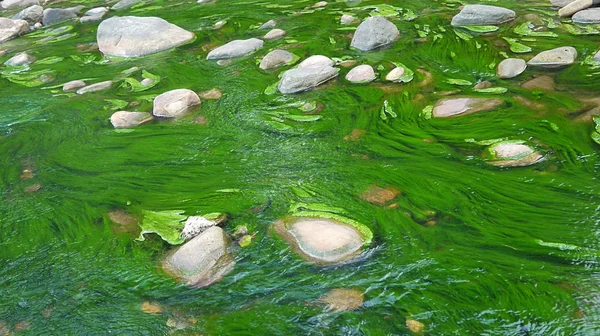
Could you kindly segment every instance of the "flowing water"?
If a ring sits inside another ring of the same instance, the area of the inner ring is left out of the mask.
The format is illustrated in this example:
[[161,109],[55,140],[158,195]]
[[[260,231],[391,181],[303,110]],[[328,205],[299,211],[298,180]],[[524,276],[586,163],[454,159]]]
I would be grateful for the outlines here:
[[[132,15],[161,17],[197,34],[194,43],[140,59],[104,61],[98,50],[83,50],[95,41],[96,24],[62,23],[73,30],[58,33],[41,30],[3,45],[9,52],[27,50],[38,58],[59,57],[45,64],[34,63],[29,71],[54,77],[52,83],[0,79],[0,322],[14,334],[33,335],[408,335],[407,319],[423,322],[425,335],[600,335],[600,225],[599,146],[592,141],[593,124],[581,117],[591,107],[581,99],[597,97],[600,74],[587,60],[599,48],[599,36],[570,34],[546,0],[488,2],[516,10],[518,18],[492,34],[479,34],[451,28],[450,20],[462,3],[455,1],[331,1],[324,9],[305,9],[311,1],[219,1],[202,6],[192,2],[161,1],[124,11]],[[140,217],[143,211],[183,210],[187,216],[219,211],[230,215],[224,229],[231,233],[237,225],[246,225],[255,236],[250,246],[235,250],[236,267],[218,283],[198,290],[177,282],[162,271],[159,263],[171,246],[152,233],[139,242],[135,227],[119,227],[106,214],[119,209]],[[370,227],[375,237],[365,258],[343,266],[322,268],[302,261],[269,227],[296,203],[317,203],[344,210],[347,216]],[[261,72],[256,64],[268,50],[284,47],[303,59],[317,53],[373,65],[382,76],[398,61],[416,72],[413,82],[403,84],[380,82],[354,86],[343,79],[349,69],[342,67],[339,78],[305,94],[287,95],[264,93],[283,70]],[[152,122],[128,131],[114,131],[108,119],[115,109],[150,111],[153,96],[178,87],[200,92],[218,87],[224,94],[220,100],[204,100],[200,109],[180,120]],[[521,56],[569,44],[579,50],[578,63],[559,71],[528,70],[516,80],[497,80],[494,66],[512,51],[502,37],[516,38],[534,50]],[[348,48],[354,30],[338,23],[342,13],[367,18],[375,6],[386,3],[404,8],[391,18],[402,34],[390,49],[365,53]],[[231,40],[263,36],[258,26],[271,18],[288,33],[283,39],[265,42],[264,49],[224,66],[205,60],[208,50]],[[456,89],[467,95],[503,98],[507,103],[498,110],[451,118],[429,120],[421,111]],[[524,140],[536,146],[547,160],[529,167],[499,168],[486,163],[484,141],[492,139]],[[62,95],[61,84],[77,78],[97,82],[124,78],[122,71],[136,66],[162,78],[152,89],[136,93],[118,82],[110,90],[82,95]],[[333,288],[352,288],[364,293],[365,302],[357,311],[329,312],[317,299]],[[366,202],[359,195],[373,185],[402,191],[398,197],[384,206]],[[513,29],[533,19],[532,14],[557,37],[521,37]],[[541,73],[553,76],[558,89],[525,91],[519,83]],[[473,92],[471,87],[452,84],[488,80],[509,90],[501,95]],[[303,114],[297,106],[317,103],[314,121],[300,122],[286,116]],[[160,314],[148,314],[140,308],[145,301],[161,306]],[[397,116],[380,112],[385,100]],[[212,30],[214,23],[227,20],[222,29]],[[57,4],[66,8],[83,1]],[[87,8],[103,4],[85,1]]]

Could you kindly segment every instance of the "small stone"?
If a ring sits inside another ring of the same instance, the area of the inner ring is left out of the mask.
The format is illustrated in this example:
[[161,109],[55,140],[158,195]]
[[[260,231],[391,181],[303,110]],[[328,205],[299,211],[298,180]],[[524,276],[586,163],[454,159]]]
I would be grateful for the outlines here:
[[213,25],[213,29],[216,30],[221,29],[227,22],[226,20],[222,20],[217,22]]
[[328,66],[324,67],[314,68],[298,68],[289,70],[284,73],[278,86],[278,90],[282,93],[287,94],[292,93],[296,93],[309,90],[338,76],[338,72],[335,68]]
[[369,17],[359,25],[355,32],[351,43],[351,47],[364,51],[368,51],[387,46],[394,42],[399,36],[399,32],[396,26],[386,19],[380,16]]
[[152,85],[155,81],[154,79],[150,78],[144,78],[140,83],[141,85],[148,86]]
[[217,61],[217,65],[221,66],[225,67],[223,66],[227,66],[231,64],[232,64],[232,60],[230,59],[222,59]]
[[141,308],[142,312],[146,313],[147,314],[153,314],[153,315],[162,313],[163,309],[162,308],[159,304],[153,303],[147,301],[142,303]]
[[533,66],[550,69],[558,68],[569,65],[573,64],[577,56],[577,50],[572,47],[569,46],[565,47],[561,47],[541,52],[531,59],[528,63],[529,66]]
[[481,89],[485,89],[493,87],[493,84],[489,81],[482,81],[474,85],[473,89],[477,89],[475,90]]
[[354,16],[346,14],[344,14],[340,19],[341,24],[346,25],[352,24],[356,19]]
[[554,91],[554,89],[555,83],[553,78],[549,76],[539,76],[525,82],[520,86],[524,89],[529,90],[535,90]]
[[109,8],[107,7],[96,7],[89,10],[84,14],[87,16],[91,16],[102,15],[106,14],[109,10]]
[[232,235],[235,239],[241,238],[249,233],[247,226],[243,225],[242,226],[238,226]]
[[400,191],[392,187],[384,188],[375,185],[371,185],[368,189],[364,191],[360,194],[360,198],[370,203],[382,206],[388,203],[397,197],[400,193]]
[[42,189],[42,185],[40,184],[34,184],[25,188],[24,191],[29,194],[34,193]]
[[271,30],[268,33],[263,36],[263,39],[267,40],[271,40],[283,37],[286,33],[285,31],[281,29],[276,28]]
[[76,91],[76,93],[81,95],[82,94],[101,91],[105,90],[111,87],[113,83],[113,81],[108,80],[110,81],[106,81],[98,83],[83,87]]
[[504,79],[508,79],[513,78],[523,73],[527,69],[527,64],[524,60],[516,58],[508,58],[499,63],[497,69],[497,73],[496,73],[498,77]]
[[320,1],[316,3],[310,8],[321,8],[326,6],[329,4],[325,1]]
[[395,82],[400,80],[404,74],[405,73],[405,69],[402,67],[397,67],[393,69],[386,75],[385,79],[388,81],[390,81]]
[[353,129],[350,134],[346,135],[343,139],[345,141],[356,141],[362,138],[366,133],[366,131],[361,129]]
[[321,55],[314,55],[309,57],[303,61],[298,65],[298,68],[319,68],[328,66],[332,68],[335,64],[335,62],[328,57]]
[[367,83],[371,82],[376,79],[375,73],[373,69],[370,65],[359,65],[351,70],[346,76],[345,79],[353,83]]
[[462,98],[444,98],[437,102],[432,112],[434,117],[448,117],[471,114],[478,112],[494,110],[504,104],[503,99],[493,98],[476,98],[464,97]]
[[117,224],[124,226],[128,226],[137,225],[139,222],[139,218],[121,209],[118,209],[107,213],[108,216],[110,220]]
[[222,93],[219,89],[215,88],[214,88],[207,91],[201,92],[199,95],[200,98],[208,100],[217,100],[221,98],[222,97]]
[[43,17],[42,22],[44,26],[48,26],[52,25],[77,18],[77,14],[76,14],[71,11],[67,9],[55,8],[46,8],[43,12]]
[[17,54],[5,62],[4,63],[5,65],[10,66],[27,66],[34,62],[35,62],[36,58],[30,55],[25,52],[22,52]]
[[331,290],[324,296],[317,300],[322,303],[327,305],[328,310],[335,312],[350,311],[355,310],[359,308],[363,305],[364,301],[364,296],[362,292],[358,290],[354,289],[347,289],[337,288]]
[[169,118],[182,116],[186,113],[193,107],[201,104],[200,99],[196,93],[188,89],[176,89],[164,93],[156,97],[153,104],[153,115],[160,117],[167,117]]
[[600,4],[600,0],[576,0],[572,2],[559,9],[558,13],[560,17],[569,17],[578,12],[586,9],[595,5]]
[[263,70],[270,70],[290,63],[295,60],[295,55],[285,50],[276,49],[268,53],[261,61],[259,68]]
[[274,20],[269,20],[260,26],[259,29],[271,29],[275,27],[276,25],[276,21]]
[[64,84],[62,89],[63,89],[64,92],[74,91],[78,89],[86,86],[86,84],[84,81],[80,80],[74,80]]
[[459,14],[453,17],[451,24],[453,26],[474,26],[497,25],[510,21],[515,19],[516,15],[514,11],[501,7],[495,6],[474,4],[474,5],[469,4],[464,6]]
[[356,66],[359,63],[355,60],[344,60],[339,63],[339,66],[342,67],[347,68]]
[[118,111],[113,113],[110,119],[111,123],[115,129],[120,129],[133,128],[152,120],[152,114],[145,112],[134,112],[122,111]]
[[214,60],[227,59],[244,56],[257,50],[262,48],[264,43],[261,39],[251,38],[246,40],[235,40],[213,50],[208,54],[206,59],[210,60]]
[[583,10],[576,13],[572,16],[572,21],[576,23],[589,24],[595,24],[600,23],[600,8],[592,8],[584,10]]
[[422,331],[425,327],[425,325],[421,322],[411,319],[406,319],[406,325],[408,329],[412,332],[417,334],[422,332]]

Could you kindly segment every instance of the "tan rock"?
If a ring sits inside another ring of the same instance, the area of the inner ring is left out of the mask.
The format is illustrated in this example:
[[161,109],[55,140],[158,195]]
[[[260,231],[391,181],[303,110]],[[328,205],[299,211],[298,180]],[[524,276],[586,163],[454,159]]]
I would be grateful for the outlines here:
[[451,117],[461,115],[465,115],[485,111],[493,110],[504,104],[504,100],[497,98],[479,98],[464,97],[460,98],[444,98],[437,102],[432,112],[434,117]]

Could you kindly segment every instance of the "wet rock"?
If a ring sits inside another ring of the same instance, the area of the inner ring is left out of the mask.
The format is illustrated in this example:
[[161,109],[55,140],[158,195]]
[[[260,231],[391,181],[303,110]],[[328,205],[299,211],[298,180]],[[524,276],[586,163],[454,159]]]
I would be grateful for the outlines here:
[[530,90],[535,90],[554,91],[555,87],[555,83],[553,78],[549,76],[539,76],[523,83],[521,86],[523,89]]
[[330,219],[299,217],[291,217],[280,220],[275,223],[275,230],[296,252],[306,260],[313,263],[326,265],[331,264],[338,264],[350,261],[358,256],[364,243],[362,236],[355,228],[349,225]]
[[269,20],[260,26],[259,29],[271,29],[275,27],[276,25],[276,21],[274,20]]
[[410,319],[406,319],[406,321],[405,323],[408,329],[412,332],[417,334],[421,333],[425,326],[423,323],[416,320]]
[[335,62],[328,57],[321,55],[314,55],[309,57],[303,61],[298,65],[298,68],[315,68],[328,67],[326,66],[333,67],[335,63]]
[[600,51],[599,51],[594,55],[593,60],[597,62],[600,62]]
[[385,79],[388,81],[390,81],[395,82],[400,80],[404,74],[405,73],[405,69],[402,67],[397,67],[393,69],[386,75]]
[[360,198],[370,203],[382,206],[388,203],[397,197],[400,193],[400,191],[394,188],[389,187],[387,188],[383,188],[375,185],[371,185],[368,189],[364,191],[360,194]]
[[40,184],[34,184],[29,186],[24,189],[24,192],[29,194],[34,193],[40,190],[43,186]]
[[140,83],[141,85],[148,86],[152,85],[155,81],[154,79],[150,78],[144,78]]
[[478,112],[494,110],[504,104],[503,99],[493,98],[479,98],[464,97],[460,98],[444,98],[437,102],[432,112],[434,117],[450,117],[460,115],[465,115]]
[[25,52],[22,52],[17,54],[5,62],[4,63],[5,65],[10,66],[27,66],[36,61],[36,58],[30,55]]
[[268,33],[263,36],[263,39],[267,40],[271,40],[276,39],[283,37],[286,33],[285,31],[281,29],[276,28],[271,30]]
[[107,7],[96,7],[89,10],[84,14],[87,16],[91,16],[102,15],[106,14],[109,10]]
[[163,266],[168,272],[184,280],[190,285],[200,287],[207,286],[218,281],[233,268],[234,261],[227,249],[231,242],[221,227],[213,226],[186,243],[165,259]]
[[0,2],[0,6],[4,9],[20,8],[27,7],[34,5],[40,5],[39,0],[5,0]]
[[559,9],[558,13],[560,17],[569,17],[578,12],[586,9],[595,5],[600,4],[600,0],[576,0]]
[[0,43],[4,42],[17,37],[28,32],[29,32],[29,23],[24,20],[16,20],[5,18],[0,18]]
[[492,83],[489,81],[482,81],[473,86],[473,89],[477,90],[480,89],[485,89],[493,87],[493,83]]
[[164,93],[156,97],[153,104],[153,115],[160,117],[169,117],[167,118],[179,117],[183,115],[193,107],[201,104],[200,99],[196,93],[188,89],[176,89]]
[[600,8],[591,8],[589,9],[583,10],[576,13],[572,16],[572,18],[573,22],[578,23],[589,24],[593,24],[600,23]]
[[371,82],[376,79],[375,73],[373,69],[370,65],[359,65],[351,70],[346,76],[345,79],[353,83],[367,83]]
[[222,93],[219,89],[215,88],[214,88],[207,91],[201,92],[199,95],[200,98],[208,100],[217,100],[221,98],[223,94]]
[[500,62],[497,68],[497,73],[496,73],[499,78],[506,79],[514,78],[524,72],[527,67],[527,63],[524,60],[516,58],[509,58]]
[[111,123],[114,128],[118,129],[133,128],[139,126],[139,125],[152,120],[152,114],[145,112],[134,112],[122,111],[118,111],[113,113],[110,119]]
[[359,25],[355,32],[351,43],[351,47],[364,51],[368,51],[389,45],[399,38],[399,32],[396,26],[385,18],[378,16],[375,17],[369,17]]
[[354,289],[347,289],[337,288],[331,290],[324,296],[318,299],[318,301],[326,305],[328,310],[336,312],[356,310],[362,306],[364,302],[364,296],[362,292],[358,290]]
[[147,314],[158,314],[162,313],[163,309],[162,308],[159,304],[146,301],[142,303],[141,308],[142,312],[146,313]]
[[181,233],[181,237],[182,237],[187,241],[197,236],[211,227],[212,227],[218,224],[215,221],[209,220],[201,216],[189,216],[186,221],[183,229]]
[[246,40],[235,40],[213,50],[208,54],[206,59],[211,60],[216,60],[227,59],[244,56],[257,50],[262,48],[264,43],[261,39],[251,38]]
[[194,34],[185,30],[162,19],[157,17],[144,17],[126,16],[124,17],[112,17],[101,22],[97,31],[97,40],[100,51],[105,54],[113,56],[128,57],[139,57],[155,53],[173,48],[188,42],[194,39]]
[[337,77],[338,73],[336,69],[329,66],[314,68],[299,68],[286,71],[283,75],[278,87],[279,91],[284,94],[301,92],[309,90],[327,81]]
[[311,8],[320,8],[325,7],[329,4],[325,1],[320,1],[311,6]]
[[130,8],[139,3],[146,2],[145,0],[121,0],[111,7],[111,9],[116,11],[123,10]]
[[71,81],[64,84],[62,89],[63,89],[64,92],[75,91],[75,90],[86,86],[87,85],[84,81],[80,80],[73,80],[75,81]]
[[556,7],[560,7],[561,8],[576,0],[551,0],[551,4]]
[[515,167],[532,165],[542,161],[544,156],[542,155],[531,147],[520,142],[503,142],[492,145],[488,149],[488,150],[494,160],[486,162],[490,164],[501,167]]
[[344,25],[348,25],[353,23],[356,19],[354,16],[346,14],[344,14],[340,19],[340,23]]
[[44,10],[42,6],[37,5],[33,5],[24,9],[12,17],[12,19],[19,20],[25,20],[31,25],[42,22],[43,16],[43,12]]
[[459,14],[453,17],[451,24],[453,26],[473,26],[496,25],[504,23],[515,19],[516,15],[514,11],[501,7],[495,6],[474,4],[476,5],[465,5]]
[[272,69],[291,63],[295,58],[294,54],[284,50],[277,49],[268,53],[261,61],[259,68],[263,70],[268,70]]
[[577,52],[575,48],[568,46],[566,47],[561,47],[541,52],[531,59],[528,63],[529,66],[532,66],[550,69],[557,68],[573,64],[577,56]]
[[77,94],[82,94],[101,91],[105,90],[111,87],[113,83],[113,81],[108,80],[110,81],[106,81],[98,83],[83,87],[76,91]]
[[71,11],[67,9],[55,8],[46,8],[43,12],[43,17],[42,22],[44,26],[48,26],[52,25],[77,18],[77,14],[76,14]]

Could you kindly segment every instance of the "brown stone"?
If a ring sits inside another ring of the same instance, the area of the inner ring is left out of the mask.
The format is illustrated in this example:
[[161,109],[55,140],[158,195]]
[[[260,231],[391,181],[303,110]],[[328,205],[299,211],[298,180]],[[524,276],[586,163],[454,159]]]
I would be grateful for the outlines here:
[[424,329],[425,325],[421,322],[411,319],[406,319],[406,325],[409,330],[414,333],[419,333]]
[[327,309],[335,312],[348,311],[356,310],[362,306],[364,302],[364,296],[362,292],[358,290],[354,289],[345,289],[337,288],[331,290],[325,295],[317,300],[321,303],[327,305]]
[[363,137],[366,133],[366,131],[361,129],[353,129],[350,134],[349,134],[344,137],[344,141],[356,141]]
[[549,76],[544,75],[532,79],[525,82],[521,85],[522,88],[528,90],[534,90],[555,91],[555,83],[553,78]]
[[141,308],[142,312],[149,314],[159,314],[163,311],[162,307],[158,304],[156,303],[152,303],[147,301],[143,303],[142,302]]
[[27,193],[33,193],[39,191],[42,187],[42,185],[40,184],[34,184],[25,188],[24,191]]
[[391,187],[383,188],[372,184],[369,188],[361,193],[360,197],[364,200],[373,204],[380,205],[384,205],[391,201],[399,195],[400,191],[396,189]]
[[212,100],[216,100],[221,98],[222,96],[222,92],[218,89],[216,88],[215,88],[205,91],[199,93],[199,97],[203,99]]

